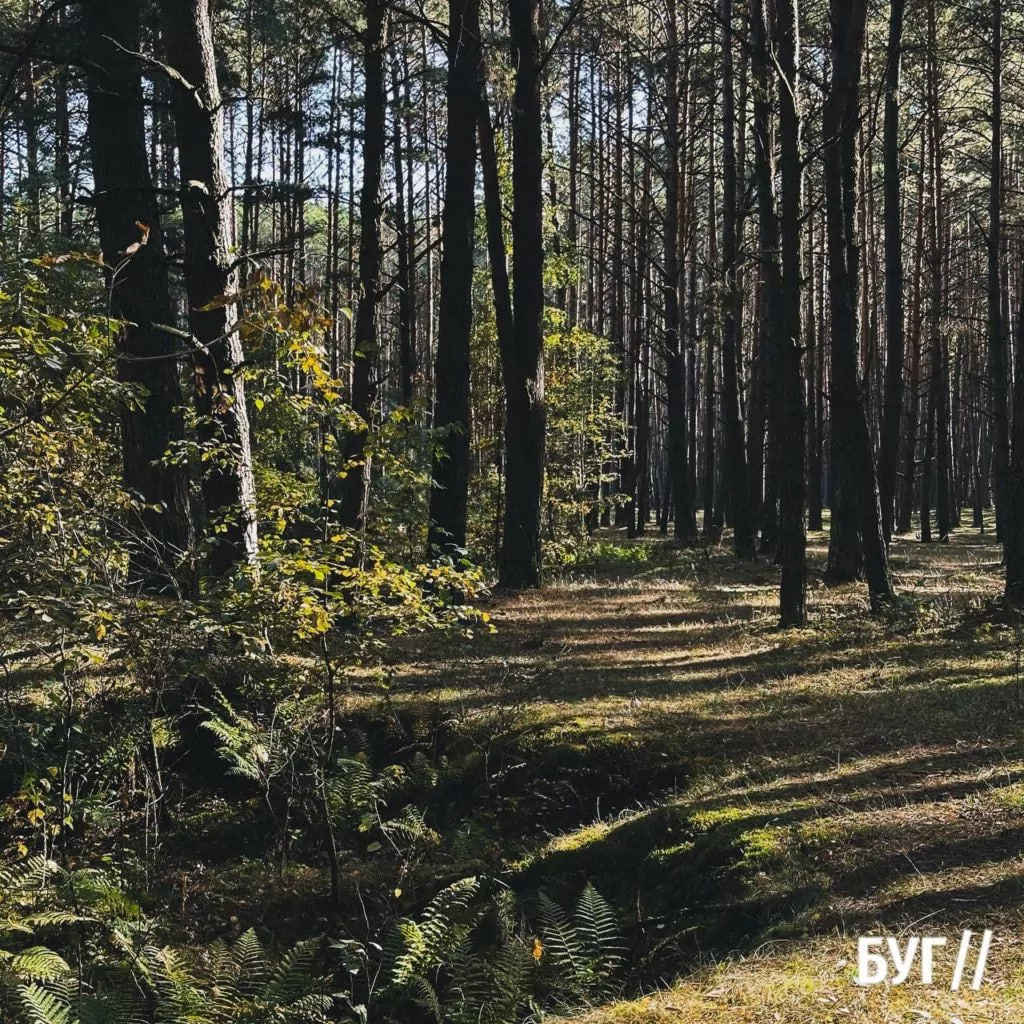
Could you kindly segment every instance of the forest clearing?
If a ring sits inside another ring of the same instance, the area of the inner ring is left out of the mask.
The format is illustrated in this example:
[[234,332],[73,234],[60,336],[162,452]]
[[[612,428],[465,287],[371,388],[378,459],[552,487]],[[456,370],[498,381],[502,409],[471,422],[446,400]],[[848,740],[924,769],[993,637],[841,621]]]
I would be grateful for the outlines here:
[[[774,622],[772,573],[738,565],[722,551],[686,552],[648,541],[649,560],[608,565],[593,578],[496,603],[497,632],[470,660],[400,666],[393,699],[406,713],[437,701],[444,714],[489,726],[488,710],[504,699],[517,709],[515,771],[497,784],[505,811],[495,811],[504,854],[527,885],[571,893],[588,879],[628,912],[624,921],[640,931],[649,978],[682,962],[696,973],[664,994],[570,1018],[582,1022],[773,1022],[1018,1021],[1024,1005],[1024,963],[1020,958],[1024,767],[1017,626],[990,627],[977,612],[998,588],[998,549],[989,536],[964,533],[952,545],[927,549],[910,539],[895,544],[891,561],[908,605],[886,622],[864,619],[862,598],[850,588],[811,587],[816,628],[780,636]],[[998,938],[983,991],[950,994],[947,965],[942,987],[862,988],[855,986],[857,934],[894,935],[921,926],[929,935],[992,927]],[[823,538],[811,536],[812,579],[824,566]]]

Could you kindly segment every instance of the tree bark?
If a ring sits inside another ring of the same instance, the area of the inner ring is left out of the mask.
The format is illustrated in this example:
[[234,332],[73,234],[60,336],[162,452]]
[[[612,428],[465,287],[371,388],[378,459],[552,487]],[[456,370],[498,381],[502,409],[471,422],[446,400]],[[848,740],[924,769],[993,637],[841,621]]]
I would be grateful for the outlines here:
[[210,537],[208,572],[221,576],[239,562],[254,562],[257,554],[257,526],[250,436],[242,366],[244,358],[237,329],[237,276],[229,250],[232,229],[231,200],[223,157],[223,110],[215,65],[210,0],[161,0],[168,61],[184,80],[175,84],[173,104],[179,155],[185,246],[185,279],[193,338],[196,400],[201,443],[222,447],[224,457],[212,460],[202,481]]
[[806,622],[806,534],[804,511],[806,494],[805,457],[805,413],[801,355],[801,176],[799,82],[799,35],[798,14],[794,0],[776,0],[776,42],[780,77],[779,101],[781,209],[780,214],[781,260],[777,346],[778,359],[779,401],[779,503],[780,626],[801,628]]
[[[758,207],[759,330],[752,368],[748,444],[751,485],[751,511],[755,529],[760,520],[760,553],[775,553],[779,540],[779,453],[781,406],[779,366],[782,309],[778,214],[776,210],[774,136],[771,113],[773,92],[769,71],[768,28],[764,0],[751,0],[749,7],[751,58],[754,82],[754,176]],[[766,478],[762,495],[762,475]]]
[[384,70],[387,28],[387,9],[385,0],[367,0],[363,47],[365,103],[362,162],[363,174],[359,203],[358,298],[354,332],[351,406],[363,421],[363,427],[348,431],[344,448],[346,475],[342,481],[340,519],[344,526],[354,528],[365,519],[366,492],[369,470],[365,448],[376,394],[376,385],[372,377],[377,350],[378,306],[381,281],[381,227],[382,205],[381,193],[386,135],[386,100]]
[[673,529],[675,538],[685,544],[696,540],[697,530],[690,488],[690,474],[688,462],[685,352],[681,335],[679,254],[680,240],[679,210],[680,206],[680,107],[678,49],[679,45],[675,1],[669,0],[667,23],[665,155],[665,209],[663,225],[664,271],[663,279],[664,311],[664,350],[666,381],[667,441],[668,475],[674,508]]
[[1007,405],[1008,377],[1006,361],[1006,332],[1002,304],[1003,285],[1002,278],[1002,74],[1003,53],[1002,32],[1002,0],[992,0],[991,76],[992,82],[991,105],[992,109],[989,199],[989,221],[987,245],[988,367],[993,448],[993,470],[997,536],[1005,540],[1003,509],[1006,502],[1010,456],[1009,425]]
[[[111,314],[121,322],[116,334],[119,379],[139,390],[142,403],[126,402],[121,409],[121,444],[124,486],[145,504],[139,515],[142,534],[132,546],[132,577],[148,588],[162,589],[175,583],[176,566],[192,544],[187,467],[178,462],[163,464],[163,456],[184,438],[183,401],[177,353],[181,342],[157,325],[171,325],[173,319],[160,218],[146,151],[144,107],[138,63],[130,54],[140,48],[139,10],[134,4],[125,8],[115,0],[97,0],[83,8],[84,46],[91,62],[106,73],[89,75],[87,88],[88,126],[96,215],[105,262]],[[129,255],[125,254],[145,237],[146,242]]]
[[903,410],[904,332],[902,233],[900,201],[899,122],[899,99],[902,41],[905,0],[891,0],[888,32],[883,139],[883,164],[885,269],[886,356],[882,421],[878,461],[879,496],[884,537],[888,545],[894,523],[900,429]]
[[748,482],[742,421],[740,417],[738,372],[742,303],[737,281],[738,266],[737,217],[738,213],[735,106],[733,76],[732,0],[721,0],[721,19],[723,28],[722,59],[723,104],[722,123],[723,149],[723,219],[722,264],[724,287],[722,318],[722,412],[724,432],[724,467],[736,557],[743,559],[754,559],[756,555],[750,511]]
[[468,487],[470,467],[470,346],[472,337],[476,153],[476,126],[480,105],[479,0],[450,0],[449,13],[445,202],[442,217],[442,251],[439,308],[439,327],[435,371],[435,396],[433,426],[437,432],[430,497],[429,549],[457,555],[466,543]]
[[[830,0],[832,79],[823,110],[825,188],[832,340],[832,373],[830,387],[832,418],[832,471],[836,476],[836,506],[833,510],[833,536],[829,554],[829,576],[847,579],[859,560],[855,555],[858,531],[863,551],[863,566],[873,607],[894,597],[881,523],[876,476],[857,363],[859,253],[853,229],[856,203],[856,143],[859,118],[859,83],[867,14],[865,0],[854,0],[852,7],[841,0]],[[842,518],[841,525],[836,522],[837,512]]]
[[509,0],[510,26],[515,68],[515,89],[513,101],[512,233],[513,251],[513,344],[501,353],[506,397],[505,461],[506,479],[504,528],[499,569],[499,584],[513,588],[537,587],[541,585],[542,561],[540,526],[545,464],[546,414],[544,392],[543,331],[543,173],[540,41],[537,32],[539,0]]

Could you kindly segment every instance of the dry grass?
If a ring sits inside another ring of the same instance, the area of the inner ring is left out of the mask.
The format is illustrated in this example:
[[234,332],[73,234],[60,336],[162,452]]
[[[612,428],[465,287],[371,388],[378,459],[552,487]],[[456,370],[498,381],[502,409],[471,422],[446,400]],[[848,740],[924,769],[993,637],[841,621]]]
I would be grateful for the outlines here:
[[[724,548],[682,550],[648,539],[643,558],[610,559],[602,572],[535,593],[495,599],[496,635],[460,649],[409,651],[409,661],[395,667],[394,705],[476,724],[502,773],[495,813],[488,821],[523,888],[572,889],[589,878],[619,906],[650,978],[683,977],[663,993],[576,1017],[580,1023],[761,1022],[1024,1021],[1024,951],[1013,948],[1020,927],[1024,838],[1024,736],[1018,628],[987,624],[981,609],[999,589],[998,549],[989,535],[963,528],[949,545],[924,546],[909,537],[894,540],[893,565],[903,602],[884,616],[869,616],[863,586],[828,588],[821,582],[826,537],[813,534],[809,629],[784,633],[776,629],[776,576],[771,564],[738,565]],[[991,978],[980,993],[954,994],[939,988],[860,989],[851,982],[858,933],[958,934],[963,927],[996,929]]]

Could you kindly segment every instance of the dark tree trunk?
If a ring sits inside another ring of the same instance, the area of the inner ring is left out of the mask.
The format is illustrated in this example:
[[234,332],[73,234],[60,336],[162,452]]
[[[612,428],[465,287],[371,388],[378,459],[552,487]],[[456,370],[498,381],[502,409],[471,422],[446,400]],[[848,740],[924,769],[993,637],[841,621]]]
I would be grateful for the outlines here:
[[929,428],[931,432],[935,460],[934,465],[936,522],[940,542],[948,542],[950,525],[949,502],[949,420],[947,360],[942,330],[944,249],[943,242],[942,133],[938,77],[937,32],[935,2],[931,1],[928,11],[928,32],[929,40],[927,102],[928,111],[932,194],[929,249],[930,295],[928,310],[928,331],[931,356],[929,412]]
[[722,71],[723,95],[722,131],[723,139],[723,222],[722,261],[724,284],[722,326],[722,413],[724,433],[724,471],[736,557],[752,560],[756,555],[750,511],[743,425],[740,417],[738,367],[741,345],[740,341],[742,302],[737,280],[738,267],[737,216],[738,211],[735,108],[733,75],[732,0],[721,0],[721,19],[723,28]]
[[807,379],[807,407],[808,419],[807,442],[807,488],[808,530],[822,531],[822,425],[820,412],[822,384],[821,377],[824,365],[823,333],[819,325],[822,311],[818,298],[818,262],[815,258],[814,245],[814,218],[808,215],[808,236],[806,250],[808,289],[807,294],[808,306],[805,326],[809,359]]
[[832,38],[832,79],[823,110],[825,189],[828,244],[832,347],[832,372],[830,380],[833,470],[836,477],[836,505],[833,509],[833,535],[829,555],[829,573],[832,578],[848,578],[859,565],[857,533],[863,545],[863,564],[873,607],[894,597],[881,525],[876,476],[857,363],[857,331],[859,284],[859,252],[853,229],[856,203],[856,145],[859,110],[860,69],[865,37],[866,0],[854,0],[852,7],[841,0],[829,0]]
[[202,483],[210,531],[209,572],[217,577],[239,562],[254,561],[257,554],[257,525],[249,427],[242,367],[244,358],[237,328],[237,275],[229,251],[232,235],[231,197],[223,160],[223,110],[215,65],[210,0],[162,0],[165,45],[170,63],[188,84],[176,83],[173,104],[179,155],[185,246],[185,279],[195,351],[196,404],[200,442],[223,447],[226,458],[212,460]]
[[[776,211],[774,150],[774,137],[771,115],[773,90],[770,85],[769,70],[768,31],[764,0],[750,0],[751,61],[754,80],[754,174],[757,196],[760,282],[759,299],[759,332],[752,374],[748,446],[751,481],[751,511],[755,524],[760,520],[761,528],[760,550],[762,554],[775,552],[778,546],[779,450],[782,382],[779,373],[781,319],[783,314],[779,260],[779,223]],[[762,473],[766,478],[762,497]],[[788,87],[783,83],[780,92]]]
[[993,448],[993,470],[997,535],[1005,541],[1002,511],[1005,503],[1010,453],[1007,401],[1008,376],[1006,362],[1006,332],[1002,304],[1003,283],[1002,278],[1002,71],[1003,55],[1002,32],[1002,0],[992,0],[991,76],[992,82],[991,106],[992,110],[990,164],[987,297],[988,301],[988,367]]
[[[96,215],[106,265],[111,314],[122,323],[116,335],[119,379],[140,390],[142,403],[126,402],[120,411],[124,486],[145,504],[138,517],[142,535],[132,551],[132,576],[148,587],[163,588],[175,582],[175,566],[192,544],[187,468],[179,463],[160,464],[164,454],[184,437],[179,361],[175,354],[181,342],[157,325],[171,325],[172,313],[159,212],[147,157],[143,100],[138,63],[129,53],[140,49],[139,9],[131,4],[126,10],[117,0],[97,0],[83,8],[85,45],[90,61],[105,73],[88,79],[88,135],[91,153]],[[145,237],[147,242],[125,255]]]
[[505,517],[499,576],[501,585],[517,588],[540,586],[542,565],[540,525],[545,465],[545,414],[543,343],[543,175],[541,81],[541,54],[537,28],[539,0],[509,0],[510,26],[516,72],[513,105],[513,208],[512,215],[514,344],[502,353],[506,401],[505,467],[506,471]]
[[798,14],[794,0],[776,0],[776,38],[779,72],[782,78],[778,91],[780,99],[781,271],[777,343],[779,394],[779,544],[778,559],[781,569],[780,602],[780,626],[801,627],[806,623],[806,533],[804,511],[806,493],[804,396],[801,361],[801,254],[800,250],[801,180],[800,123],[798,65],[799,43]]
[[[395,183],[395,225],[397,237],[398,268],[398,324],[400,395],[402,404],[407,407],[411,406],[414,398],[414,386],[417,369],[417,357],[414,339],[414,326],[415,308],[412,225],[413,209],[411,204],[407,207],[405,183],[406,173],[403,131],[405,118],[402,109],[398,60],[397,55],[392,62],[392,87],[394,108],[393,121],[393,163]],[[467,102],[472,102],[472,93]]]
[[433,484],[430,494],[430,522],[429,543],[432,550],[458,553],[466,544],[468,486],[470,465],[470,344],[472,335],[476,151],[476,125],[480,105],[479,0],[453,0],[449,5],[449,28],[445,200],[442,218],[442,252],[433,426],[439,433],[433,465]]
[[665,212],[663,225],[665,329],[664,344],[666,378],[667,438],[668,472],[674,508],[674,537],[688,544],[697,538],[697,530],[690,489],[690,474],[688,462],[685,351],[682,341],[679,288],[681,276],[679,272],[680,144],[680,111],[677,21],[675,0],[670,0],[667,23],[668,45],[666,64],[666,125]]
[[[711,539],[716,535],[715,510],[715,486],[718,462],[716,458],[716,369],[717,351],[715,342],[719,329],[719,311],[713,279],[718,261],[716,225],[715,188],[709,189],[707,274],[705,279],[704,298],[705,347],[704,360],[704,432],[703,483],[702,492],[703,516],[702,533],[705,538]],[[711,147],[709,163],[711,180],[715,180],[714,159],[714,147]]]
[[[932,496],[934,473],[935,430],[936,418],[936,390],[933,378],[929,383],[926,410],[925,438],[920,481],[920,538],[923,543],[932,543]],[[932,372],[934,374],[936,359],[933,351],[931,356]]]
[[494,133],[485,96],[481,93],[477,112],[481,170],[484,188],[484,199],[488,257],[496,317],[496,330],[500,352],[511,351],[514,345],[514,329],[511,292],[506,256],[500,181]]
[[909,405],[905,419],[905,430],[903,464],[899,485],[899,500],[897,510],[897,533],[907,533],[911,530],[915,491],[920,409],[921,347],[922,318],[921,313],[921,283],[924,248],[924,137],[922,133],[916,202],[917,216],[910,326],[911,335]]
[[1024,346],[1018,346],[1016,356],[1013,407],[1012,449],[1005,490],[1004,553],[1006,568],[1005,595],[1007,601],[1017,605],[1024,604]]
[[386,46],[387,10],[385,0],[366,0],[366,28],[363,34],[365,102],[362,163],[363,175],[359,203],[358,297],[353,344],[352,408],[362,418],[363,428],[350,430],[346,438],[343,454],[348,473],[342,481],[340,519],[343,525],[354,529],[365,516],[366,491],[370,471],[365,451],[376,393],[373,371],[377,349],[377,317],[381,286],[381,194],[386,132],[386,102],[384,63]]
[[902,234],[900,198],[899,125],[899,98],[904,0],[891,0],[888,34],[883,139],[884,195],[886,356],[882,423],[879,450],[878,480],[883,532],[888,545],[894,523],[900,431],[903,409],[904,333]]
[[[1024,604],[1024,346],[1018,337],[1013,398],[1012,442],[1008,456],[1008,465],[1003,480],[1001,497],[1004,511],[1000,517],[999,472],[1000,447],[1003,443],[999,435],[1000,430],[1006,431],[1005,401],[1006,371],[1001,326],[997,331],[993,325],[992,287],[999,284],[999,246],[990,236],[989,282],[990,286],[990,381],[993,392],[993,409],[996,410],[996,398],[1000,399],[1004,415],[1001,423],[998,413],[992,418],[996,439],[997,522],[1001,525],[1006,569],[1005,600],[1017,605]],[[1001,130],[1000,110],[993,102],[993,157],[990,231],[998,231],[1000,213],[999,186],[1001,160],[996,141]],[[1001,52],[1001,0],[993,0],[993,66],[995,82],[999,80]],[[994,358],[998,348],[999,358]]]

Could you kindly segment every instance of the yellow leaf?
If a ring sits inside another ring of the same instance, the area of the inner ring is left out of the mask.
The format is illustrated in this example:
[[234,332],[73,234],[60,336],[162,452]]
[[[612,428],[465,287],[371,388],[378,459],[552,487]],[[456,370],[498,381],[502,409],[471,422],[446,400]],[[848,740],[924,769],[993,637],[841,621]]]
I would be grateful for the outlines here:
[[27,818],[33,825],[42,821],[45,817],[45,812],[41,809],[35,808],[27,812]]
[[535,938],[533,943],[532,952],[532,956],[535,962],[539,962],[543,954],[544,948],[540,938]]
[[105,637],[107,630],[106,626],[102,621],[96,625],[95,631],[96,639],[101,640]]
[[402,890],[400,887],[396,887],[393,891],[394,898],[396,899],[400,898],[402,894]]

